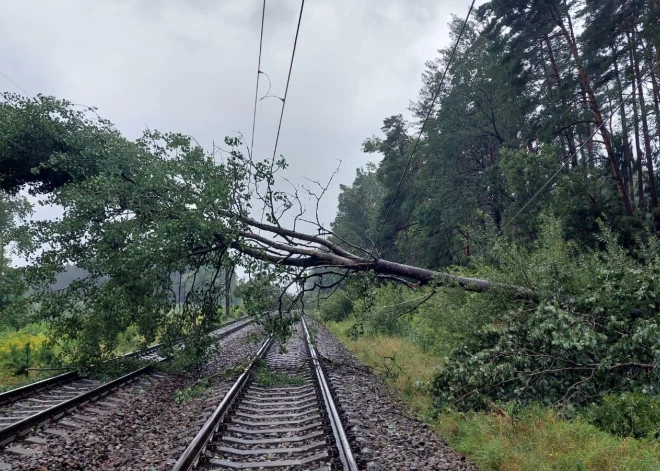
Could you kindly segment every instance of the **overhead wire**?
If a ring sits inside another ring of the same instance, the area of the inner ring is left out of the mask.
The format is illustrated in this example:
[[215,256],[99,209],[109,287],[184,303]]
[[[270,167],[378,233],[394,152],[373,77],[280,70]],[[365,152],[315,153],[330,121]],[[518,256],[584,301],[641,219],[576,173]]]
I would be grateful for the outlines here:
[[29,93],[4,73],[1,71],[0,70],[0,75],[1,75],[16,87],[28,96],[31,96],[31,94]]
[[389,205],[373,245],[374,251],[377,251],[376,247],[392,208],[400,190],[402,184],[407,174],[427,123],[434,108],[437,99],[443,87],[444,81],[448,72],[449,68],[454,57],[463,34],[466,27],[475,4],[475,0],[472,0],[468,13],[464,21],[445,68],[444,72],[433,96],[426,115],[423,121],[404,171],[399,181],[393,197]]
[[[281,111],[280,115],[271,163],[271,167],[275,160],[282,124],[284,111],[287,100],[291,76],[298,40],[301,23],[305,2],[305,0],[302,0],[297,24],[293,47],[288,72],[284,96],[280,99],[282,103]],[[261,221],[262,223],[265,214],[266,204],[262,207]]]
[[263,40],[265,13],[266,0],[263,0],[261,26],[259,48],[258,63],[256,80],[255,93],[254,104],[253,117],[252,132],[250,150],[250,158],[252,158],[254,151],[254,138],[255,134],[256,120],[258,97],[259,80],[261,72],[261,63]]
[[272,161],[274,161],[276,155],[280,134],[284,111],[287,100],[288,93],[292,71],[297,45],[305,1],[306,0],[302,0],[299,15],[294,42],[290,63],[288,73],[284,96],[281,100],[282,100],[282,105],[277,132],[273,153]]

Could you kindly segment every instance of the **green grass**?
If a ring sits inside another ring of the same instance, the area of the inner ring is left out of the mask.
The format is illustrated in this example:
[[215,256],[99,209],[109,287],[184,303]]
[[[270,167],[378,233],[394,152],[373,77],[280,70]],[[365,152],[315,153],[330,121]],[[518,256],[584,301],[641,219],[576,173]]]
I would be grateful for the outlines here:
[[483,413],[457,414],[442,414],[433,422],[434,428],[457,450],[465,454],[485,470],[521,471],[525,470],[570,471],[656,471],[660,469],[660,444],[656,442],[622,438],[614,436],[578,419],[567,421],[550,409],[537,407],[526,410],[514,417]]
[[304,384],[305,380],[302,376],[289,374],[267,368],[264,364],[259,364],[256,369],[255,374],[255,382],[261,386],[266,388],[292,386],[299,386]]
[[515,416],[491,413],[448,413],[436,414],[432,407],[433,402],[426,386],[433,376],[435,368],[443,362],[440,358],[427,353],[408,339],[395,336],[380,336],[351,339],[347,334],[351,322],[328,323],[327,327],[340,341],[364,363],[378,371],[400,395],[417,415],[428,423],[454,448],[467,456],[484,471],[660,471],[660,442],[616,437],[580,419],[566,420],[550,408],[536,407],[525,410]]

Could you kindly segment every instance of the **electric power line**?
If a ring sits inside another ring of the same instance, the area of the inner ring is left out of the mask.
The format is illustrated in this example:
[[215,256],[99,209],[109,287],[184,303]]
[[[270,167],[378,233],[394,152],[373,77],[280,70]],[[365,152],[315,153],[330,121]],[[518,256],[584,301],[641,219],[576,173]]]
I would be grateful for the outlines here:
[[380,237],[393,205],[397,197],[404,179],[408,171],[413,158],[428,120],[432,112],[443,85],[446,76],[453,58],[455,54],[474,6],[475,0],[472,0],[468,13],[462,26],[455,44],[446,65],[442,76],[434,95],[415,142],[410,156],[396,188],[395,193],[389,205],[382,223],[376,238],[373,244],[374,250],[376,250],[376,246]]
[[299,33],[305,0],[302,0],[299,15],[297,26],[291,58],[285,90],[284,96],[282,99],[282,106],[281,111],[273,154],[272,160],[274,161],[276,154],[280,133],[283,117],[284,110],[286,103],[292,70],[295,55]]
[[9,77],[1,71],[0,70],[0,75],[1,75],[11,83],[25,94],[25,95],[30,96],[32,96],[30,94],[15,82]]
[[[282,101],[282,106],[278,126],[271,164],[272,165],[275,159],[277,150],[283,117],[284,110],[286,103],[292,70],[297,44],[301,22],[305,1],[306,0],[302,0],[301,5],[293,47],[285,89],[284,97],[280,98]],[[266,206],[264,203],[260,220],[262,223],[265,214]]]
[[252,133],[250,149],[250,157],[252,158],[254,151],[254,137],[255,133],[256,119],[258,96],[258,92],[259,80],[261,72],[261,60],[262,52],[263,36],[264,26],[265,12],[266,0],[263,0],[262,12],[261,27],[259,47],[259,51],[257,72],[254,105],[253,118]]

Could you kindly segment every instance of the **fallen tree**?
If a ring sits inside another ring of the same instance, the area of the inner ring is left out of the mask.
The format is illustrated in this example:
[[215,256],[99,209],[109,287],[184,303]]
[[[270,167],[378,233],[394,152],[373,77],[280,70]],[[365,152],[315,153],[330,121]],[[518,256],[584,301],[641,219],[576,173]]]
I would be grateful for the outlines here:
[[[318,205],[331,181],[294,185],[280,175],[287,165],[284,159],[255,160],[239,137],[225,138],[225,146],[206,151],[189,136],[148,131],[137,141],[128,141],[93,110],[79,110],[76,105],[47,96],[29,100],[10,94],[2,107],[3,157],[9,163],[23,161],[31,163],[3,175],[3,189],[14,192],[24,187],[45,195],[45,203],[63,208],[63,218],[29,223],[18,249],[30,261],[27,276],[36,290],[42,316],[50,320],[57,338],[68,340],[74,357],[92,357],[111,353],[118,334],[134,323],[147,342],[160,335],[177,339],[184,332],[202,331],[217,317],[218,305],[224,294],[223,267],[243,266],[249,277],[257,276],[256,292],[265,280],[280,289],[276,307],[282,320],[286,311],[301,305],[307,291],[337,287],[345,278],[367,274],[413,288],[431,283],[450,284],[479,292],[497,286],[489,281],[430,270],[382,259],[376,250],[359,247],[342,239],[319,222]],[[48,289],[55,275],[72,263],[89,274],[59,292]],[[247,292],[248,311],[257,316],[274,306]],[[326,274],[340,275],[331,287],[322,284]],[[270,320],[269,327],[284,334],[286,327]],[[530,296],[524,289],[507,288],[522,296]],[[179,276],[178,285],[172,286],[172,273]]]

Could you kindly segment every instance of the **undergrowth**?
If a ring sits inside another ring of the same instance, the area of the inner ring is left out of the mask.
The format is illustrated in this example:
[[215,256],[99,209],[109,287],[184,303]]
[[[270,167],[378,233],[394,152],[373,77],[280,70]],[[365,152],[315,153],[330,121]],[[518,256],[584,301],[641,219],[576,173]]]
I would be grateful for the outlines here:
[[[430,353],[413,340],[394,335],[350,336],[352,319],[341,322],[331,322],[326,325],[340,341],[366,365],[378,372],[399,394],[417,415],[431,425],[456,450],[463,453],[485,471],[657,471],[660,467],[660,443],[647,439],[624,438],[600,429],[585,416],[578,416],[571,420],[551,408],[533,405],[520,409],[513,416],[502,410],[463,413],[446,411],[438,413],[433,404],[431,381],[437,368],[446,361],[441,357]],[[600,411],[611,427],[624,427],[631,419],[615,412],[610,408],[607,413]]]
[[262,361],[257,366],[255,372],[255,382],[261,386],[267,388],[290,386],[299,386],[304,384],[305,380],[302,375],[290,374],[268,368]]
[[175,391],[173,399],[175,403],[180,404],[184,404],[188,402],[197,397],[200,397],[208,394],[211,383],[209,379],[203,379],[194,383],[193,385],[185,387]]

